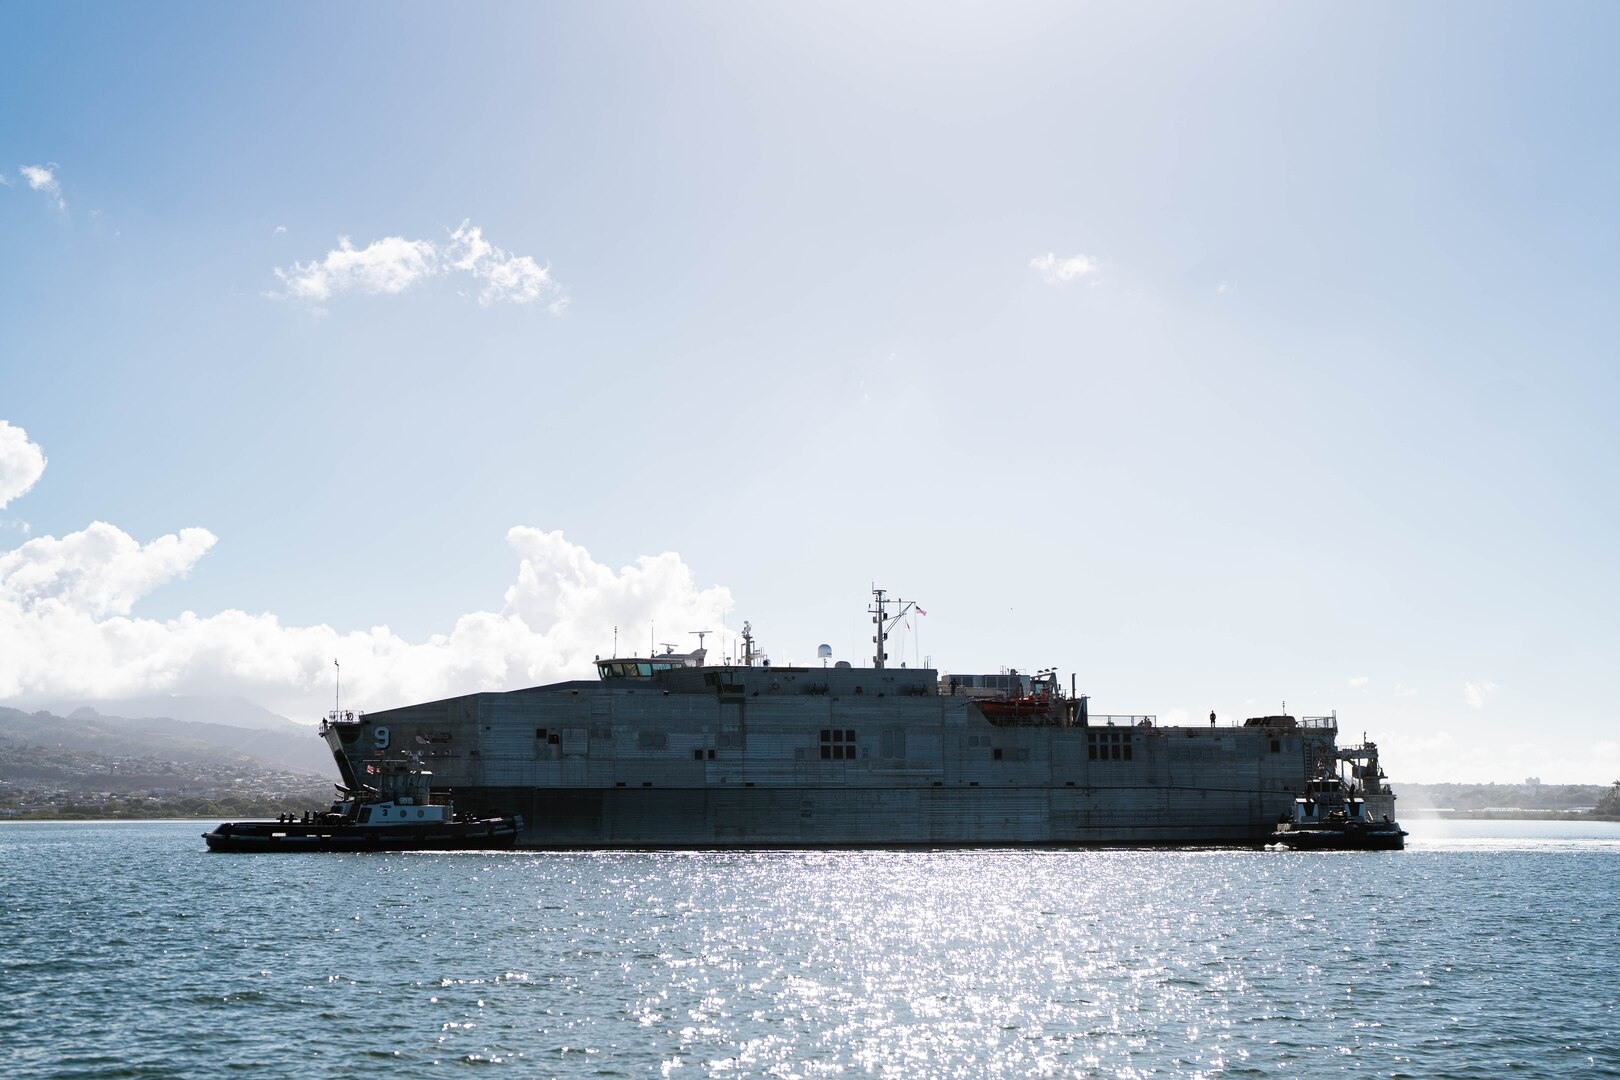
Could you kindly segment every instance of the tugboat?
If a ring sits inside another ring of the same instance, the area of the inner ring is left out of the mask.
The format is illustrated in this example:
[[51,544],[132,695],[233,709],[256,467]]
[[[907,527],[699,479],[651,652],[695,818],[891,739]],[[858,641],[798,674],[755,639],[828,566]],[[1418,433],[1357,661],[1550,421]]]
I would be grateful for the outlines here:
[[340,799],[328,810],[300,815],[286,814],[274,821],[226,822],[201,835],[212,852],[331,852],[483,850],[512,847],[522,825],[521,816],[469,819],[456,816],[450,796],[432,792],[431,773],[421,769],[419,760],[385,762],[377,786],[339,787]]
[[1407,833],[1387,815],[1376,821],[1367,815],[1365,800],[1336,772],[1322,763],[1315,777],[1307,782],[1305,795],[1294,800],[1290,811],[1282,817],[1268,842],[1300,850],[1402,850]]

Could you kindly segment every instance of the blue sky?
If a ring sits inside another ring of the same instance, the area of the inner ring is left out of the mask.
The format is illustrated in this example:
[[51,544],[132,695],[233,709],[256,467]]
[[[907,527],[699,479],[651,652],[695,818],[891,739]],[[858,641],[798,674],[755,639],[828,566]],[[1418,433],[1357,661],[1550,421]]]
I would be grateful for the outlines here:
[[954,670],[1075,669],[1099,710],[1187,717],[1338,710],[1346,729],[1378,739],[1396,779],[1611,781],[1620,775],[1620,733],[1606,700],[1617,666],[1615,354],[1616,18],[1610,5],[660,5],[10,5],[0,42],[0,447],[0,701],[233,692],[307,720],[326,706],[334,653],[361,708],[573,674],[613,644],[750,619],[778,662],[866,655],[865,592],[874,580],[929,609],[909,654]]

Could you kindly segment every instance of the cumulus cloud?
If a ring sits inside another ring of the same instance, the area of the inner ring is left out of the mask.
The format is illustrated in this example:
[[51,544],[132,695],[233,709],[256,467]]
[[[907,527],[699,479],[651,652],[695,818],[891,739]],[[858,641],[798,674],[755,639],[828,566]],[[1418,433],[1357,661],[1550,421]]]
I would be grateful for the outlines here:
[[1083,277],[1094,274],[1101,268],[1098,261],[1091,256],[1080,254],[1065,258],[1057,256],[1055,253],[1049,252],[1031,260],[1030,266],[1041,274],[1043,278],[1048,284],[1063,285]]
[[43,473],[47,461],[40,447],[29,440],[25,430],[0,419],[0,509],[4,509],[8,503],[29,491]]
[[480,228],[465,220],[443,243],[392,236],[356,249],[349,237],[339,237],[339,246],[319,259],[274,270],[284,289],[282,296],[317,306],[342,293],[356,292],[371,295],[399,294],[435,277],[464,274],[481,283],[478,302],[485,307],[498,303],[529,304],[545,300],[551,313],[558,314],[567,306],[567,297],[548,269],[529,256],[512,254],[487,241]]
[[1369,681],[1369,677],[1364,675],[1350,677],[1347,681],[1348,686],[1352,688],[1360,688],[1366,686]]
[[337,293],[354,291],[372,295],[401,293],[437,272],[438,253],[434,245],[426,241],[408,241],[400,237],[389,237],[374,242],[361,249],[354,248],[349,237],[339,237],[339,247],[328,252],[322,259],[305,264],[295,263],[288,269],[277,269],[276,273],[286,287],[286,294],[295,299],[316,303],[324,302]]
[[59,539],[49,536],[36,538],[0,556],[0,606],[21,614],[58,611],[80,612],[95,618],[111,615],[127,615],[135,601],[163,583],[188,572],[217,541],[206,529],[189,528],[143,545],[112,525],[97,521],[85,529]]
[[558,314],[568,303],[546,267],[540,267],[532,257],[511,255],[484,239],[480,228],[466,221],[452,234],[444,255],[453,270],[466,272],[484,283],[478,301],[483,307],[498,302],[528,304],[549,296],[554,296],[547,308]]
[[1487,698],[1496,692],[1498,688],[1494,682],[1484,681],[1478,683],[1466,681],[1464,689],[1464,700],[1469,706],[1477,709],[1483,707]]
[[[63,537],[42,536],[0,553],[0,700],[90,700],[155,694],[245,697],[291,716],[314,717],[326,707],[333,657],[342,659],[345,689],[356,703],[375,708],[478,690],[502,690],[592,673],[591,660],[612,647],[615,625],[629,631],[653,625],[675,632],[722,626],[733,601],[724,586],[699,587],[690,568],[674,553],[646,556],[614,571],[557,531],[515,526],[506,535],[519,564],[499,610],[460,615],[449,632],[410,642],[383,626],[351,631],[283,625],[274,614],[228,610],[210,615],[187,612],[166,621],[133,614],[142,598],[193,571],[218,541],[207,529],[189,528],[143,543],[113,525],[99,521]],[[12,498],[32,485],[44,470],[45,457],[21,429],[0,420],[0,492]]]
[[327,706],[333,657],[342,659],[346,697],[366,707],[378,708],[479,690],[503,690],[591,673],[591,660],[611,647],[614,627],[715,627],[732,604],[725,587],[698,588],[691,571],[676,554],[650,555],[615,571],[557,532],[516,526],[506,536],[518,558],[517,580],[506,592],[502,609],[463,614],[448,632],[412,643],[383,626],[344,632],[325,626],[284,626],[274,614],[229,610],[208,616],[187,612],[168,621],[130,617],[137,600],[191,570],[216,541],[205,529],[186,529],[143,545],[113,526],[99,522],[66,537],[38,537],[0,558],[0,699],[93,699],[154,694],[244,696],[290,716],[312,718]]
[[54,162],[47,165],[24,165],[19,167],[20,174],[31,189],[44,193],[52,202],[58,210],[65,210],[67,205],[61,194],[60,186],[55,173],[58,167]]

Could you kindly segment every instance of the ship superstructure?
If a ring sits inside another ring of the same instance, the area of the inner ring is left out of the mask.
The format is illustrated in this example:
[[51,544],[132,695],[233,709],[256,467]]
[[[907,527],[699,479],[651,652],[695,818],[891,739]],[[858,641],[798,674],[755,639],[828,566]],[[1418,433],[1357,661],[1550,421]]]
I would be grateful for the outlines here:
[[520,847],[595,847],[1263,843],[1325,755],[1336,755],[1337,718],[1263,717],[1238,726],[1164,726],[1152,715],[1094,715],[1086,697],[1064,692],[1055,672],[943,675],[931,668],[890,668],[884,649],[892,602],[878,590],[874,610],[876,651],[870,667],[769,666],[748,632],[738,662],[707,666],[705,652],[597,660],[598,677],[502,692],[477,693],[376,712],[323,727],[347,787],[356,788],[397,760],[417,754],[431,767],[435,792],[454,791],[458,806],[471,815],[521,815]]

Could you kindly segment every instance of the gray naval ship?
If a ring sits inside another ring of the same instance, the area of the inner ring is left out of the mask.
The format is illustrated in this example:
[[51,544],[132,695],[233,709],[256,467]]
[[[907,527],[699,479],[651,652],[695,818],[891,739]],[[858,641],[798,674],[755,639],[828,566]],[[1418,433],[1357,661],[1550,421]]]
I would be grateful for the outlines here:
[[347,787],[356,791],[402,760],[431,768],[436,791],[476,817],[522,816],[519,848],[1225,844],[1263,844],[1323,762],[1348,763],[1371,815],[1392,814],[1394,798],[1379,768],[1375,744],[1339,749],[1337,717],[1266,716],[1231,725],[1162,725],[1151,715],[1092,715],[1087,697],[1061,687],[1055,671],[942,675],[934,669],[887,666],[886,637],[913,605],[874,589],[875,654],[871,666],[773,667],[744,625],[742,657],[708,666],[702,643],[692,653],[597,659],[598,678],[469,695],[360,715],[335,713],[321,726]]

